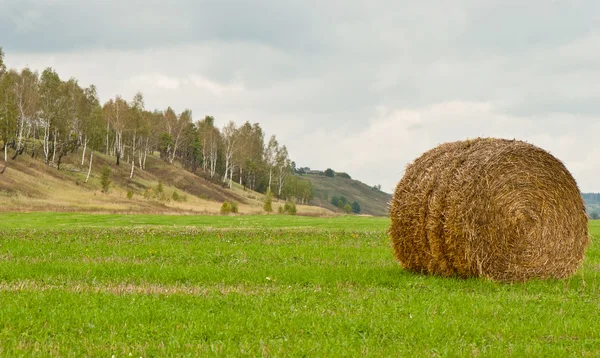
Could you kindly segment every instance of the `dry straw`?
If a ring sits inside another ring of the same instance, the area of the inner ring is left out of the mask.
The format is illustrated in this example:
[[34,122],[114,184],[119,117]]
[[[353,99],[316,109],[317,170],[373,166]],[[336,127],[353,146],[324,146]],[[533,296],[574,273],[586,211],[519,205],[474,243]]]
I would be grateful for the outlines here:
[[581,194],[573,177],[562,163],[546,151],[525,142],[490,138],[471,140],[444,144],[427,152],[408,166],[404,177],[397,186],[390,208],[391,223],[390,232],[396,257],[406,269],[416,272],[445,276],[482,277],[503,281],[522,281],[534,278],[566,278],[573,274],[582,263],[585,249],[589,243],[588,220]]

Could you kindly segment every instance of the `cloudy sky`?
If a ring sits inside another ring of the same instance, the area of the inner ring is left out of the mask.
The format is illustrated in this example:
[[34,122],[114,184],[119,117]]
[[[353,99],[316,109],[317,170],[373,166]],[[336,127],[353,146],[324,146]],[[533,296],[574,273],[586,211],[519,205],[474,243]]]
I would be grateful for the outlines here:
[[268,135],[275,134],[299,166],[344,171],[370,185],[379,184],[390,193],[410,161],[441,142],[486,136],[522,139],[545,148],[565,162],[584,191],[600,191],[600,53],[600,2],[595,0],[430,0],[411,1],[391,0],[176,0],[168,1],[64,0],[0,0],[0,44],[4,49],[8,66],[15,68],[30,67],[41,70],[50,65],[64,78],[75,77],[84,85],[95,84],[103,101],[118,94],[130,99],[139,89],[144,93],[147,108],[191,108],[197,120],[210,113],[221,127],[229,120],[259,122]]

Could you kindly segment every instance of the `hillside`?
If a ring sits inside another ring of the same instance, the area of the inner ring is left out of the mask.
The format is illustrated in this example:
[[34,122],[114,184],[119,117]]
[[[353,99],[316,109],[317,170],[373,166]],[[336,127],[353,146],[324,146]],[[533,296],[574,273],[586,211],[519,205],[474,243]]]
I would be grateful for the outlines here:
[[305,174],[300,177],[312,181],[314,197],[311,204],[334,211],[341,212],[340,209],[331,204],[331,198],[335,196],[338,197],[344,196],[350,202],[357,201],[361,208],[361,214],[380,216],[388,216],[388,202],[392,199],[392,195],[373,188],[357,180],[345,178],[338,176],[332,178],[323,175],[313,174]]
[[[89,163],[87,157],[84,166],[81,166],[81,151],[76,151],[65,158],[60,170],[53,166],[47,165],[40,159],[32,159],[30,155],[21,155],[15,160],[9,159],[7,169],[0,177],[0,211],[45,211],[123,213],[167,213],[218,214],[223,201],[227,200],[239,203],[240,213],[249,214],[263,213],[263,195],[234,185],[233,189],[225,188],[210,182],[176,165],[169,165],[153,154],[148,156],[145,170],[136,169],[133,179],[129,179],[131,166],[123,161],[120,166],[116,166],[114,158],[95,152],[91,175],[88,183],[84,183]],[[109,166],[112,172],[110,178],[112,182],[109,193],[101,193],[100,172],[105,165]],[[298,215],[332,215],[332,212],[324,208],[298,205]],[[163,182],[163,192],[162,199],[156,192],[159,182]],[[275,201],[272,206],[276,212],[281,204]],[[173,192],[177,192],[180,200],[173,200]],[[0,158],[0,168],[4,167],[4,161]],[[133,196],[128,198],[128,191]]]
[[582,193],[582,196],[585,202],[588,213],[597,212],[595,213],[600,213],[600,194],[596,193]]

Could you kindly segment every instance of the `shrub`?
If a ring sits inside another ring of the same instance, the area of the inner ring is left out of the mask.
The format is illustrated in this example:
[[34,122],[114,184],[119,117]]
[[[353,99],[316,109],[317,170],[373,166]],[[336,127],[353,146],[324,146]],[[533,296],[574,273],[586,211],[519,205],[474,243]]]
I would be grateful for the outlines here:
[[226,215],[230,214],[232,210],[231,203],[227,201],[224,201],[222,205],[220,211],[221,215]]
[[232,213],[235,214],[239,212],[238,204],[234,202],[226,201],[222,204],[220,212],[223,215],[227,215]]
[[279,214],[283,214],[284,212],[284,208],[283,206],[279,206],[278,211]]
[[272,204],[273,195],[271,191],[269,190],[268,189],[266,196],[265,194],[264,204],[263,208],[265,212],[270,213],[273,211]]
[[152,188],[149,188],[144,191],[143,196],[146,199],[151,199],[153,196],[153,192]]
[[134,194],[132,190],[128,190],[127,193],[127,197],[128,199],[132,199],[134,195]]
[[359,214],[361,212],[361,208],[358,202],[356,201],[355,200],[352,204],[352,212],[356,214]]
[[343,209],[346,214],[350,214],[352,212],[352,208],[350,204],[346,204],[343,208]]
[[180,201],[180,197],[177,191],[175,190],[174,189],[172,196],[172,200],[177,202]]
[[112,182],[110,178],[112,171],[110,167],[105,165],[102,170],[100,179],[101,183],[102,191],[104,193],[108,193],[110,186]]
[[296,210],[296,205],[294,201],[292,200],[287,202],[286,202],[283,208],[283,212],[288,214],[291,215],[296,215],[297,211]]
[[160,196],[164,193],[164,189],[162,181],[159,181],[159,182],[156,188],[155,195],[157,197],[162,197]]

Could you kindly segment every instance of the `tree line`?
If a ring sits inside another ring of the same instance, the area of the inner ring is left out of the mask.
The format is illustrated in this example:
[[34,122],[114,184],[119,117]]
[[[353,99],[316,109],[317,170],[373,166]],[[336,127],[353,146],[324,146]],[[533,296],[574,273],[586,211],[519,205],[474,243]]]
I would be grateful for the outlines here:
[[163,110],[147,110],[142,92],[138,92],[130,101],[118,95],[102,104],[95,86],[81,87],[76,79],[62,80],[52,68],[46,68],[41,74],[28,68],[20,70],[6,68],[3,53],[0,46],[0,138],[3,143],[4,160],[5,164],[2,173],[8,166],[8,150],[12,149],[10,159],[15,160],[22,155],[30,155],[34,158],[38,157],[60,170],[62,159],[69,154],[81,149],[81,166],[85,165],[87,155],[90,171],[94,152],[100,152],[113,158],[116,165],[130,165],[130,178],[134,177],[136,170],[145,170],[147,155],[157,153],[166,163],[173,164],[177,161],[188,170],[208,180],[231,188],[234,182],[252,190],[263,192],[270,191],[279,198],[308,202],[312,197],[312,187],[310,182],[292,178],[292,163],[285,145],[280,145],[274,134],[265,142],[265,133],[258,123],[245,123],[239,127],[231,121],[221,128],[216,127],[214,116],[206,116],[199,120],[194,120],[190,109],[179,112],[170,107]]

